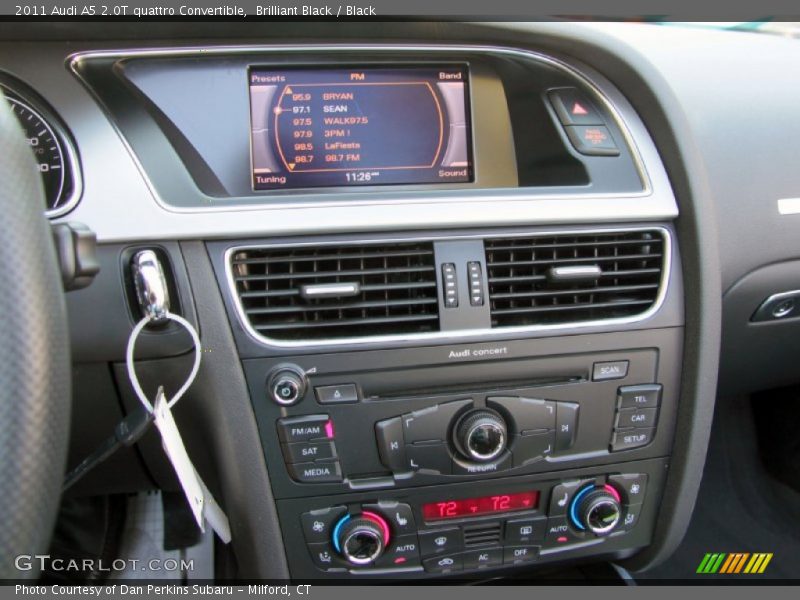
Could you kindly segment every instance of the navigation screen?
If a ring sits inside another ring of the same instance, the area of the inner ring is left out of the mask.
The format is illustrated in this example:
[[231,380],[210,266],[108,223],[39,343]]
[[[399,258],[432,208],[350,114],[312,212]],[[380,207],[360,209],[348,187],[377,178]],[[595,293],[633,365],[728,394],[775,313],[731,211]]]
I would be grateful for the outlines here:
[[255,190],[286,189],[326,186],[457,183],[472,181],[472,168],[466,66],[451,65],[446,67],[289,70],[253,69],[249,73],[250,89],[253,186]]

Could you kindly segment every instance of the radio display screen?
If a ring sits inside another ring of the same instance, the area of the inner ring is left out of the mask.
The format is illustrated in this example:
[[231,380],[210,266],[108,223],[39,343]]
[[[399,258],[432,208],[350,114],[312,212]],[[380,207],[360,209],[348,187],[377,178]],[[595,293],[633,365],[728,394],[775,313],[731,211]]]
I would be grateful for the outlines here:
[[462,183],[473,181],[467,66],[463,65],[417,67],[322,69],[289,69],[251,68],[249,75],[251,122],[251,155],[254,190],[263,190],[370,185]]
[[433,521],[525,510],[532,510],[538,508],[539,498],[539,491],[525,492],[446,501],[423,504],[422,509],[423,516],[426,521]]

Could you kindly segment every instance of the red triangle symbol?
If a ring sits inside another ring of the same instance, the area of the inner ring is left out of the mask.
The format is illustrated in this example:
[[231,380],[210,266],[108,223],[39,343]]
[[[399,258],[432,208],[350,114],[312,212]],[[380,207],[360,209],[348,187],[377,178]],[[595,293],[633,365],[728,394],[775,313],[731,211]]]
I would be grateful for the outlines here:
[[572,112],[573,115],[586,115],[589,113],[588,112],[582,105],[577,102],[575,102],[571,112]]

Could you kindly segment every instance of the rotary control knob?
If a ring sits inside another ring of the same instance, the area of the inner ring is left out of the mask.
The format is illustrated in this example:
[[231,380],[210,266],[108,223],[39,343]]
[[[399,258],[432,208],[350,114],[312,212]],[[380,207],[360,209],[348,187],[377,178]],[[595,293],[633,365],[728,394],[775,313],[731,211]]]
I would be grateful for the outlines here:
[[599,536],[606,535],[613,531],[620,521],[622,514],[619,493],[610,485],[602,486],[589,486],[581,490],[576,494],[570,507],[570,517],[576,527],[581,530],[588,530]]
[[335,526],[332,533],[334,549],[350,563],[357,566],[363,566],[372,562],[382,555],[389,542],[390,533],[388,525],[382,517],[375,513],[365,511],[358,516],[346,515]]
[[497,413],[488,409],[478,409],[468,413],[461,418],[454,429],[454,440],[456,448],[468,459],[479,462],[488,462],[498,457],[505,449],[507,445],[507,428],[504,419]]
[[267,380],[267,392],[269,397],[276,403],[283,406],[289,406],[294,404],[301,400],[305,394],[307,385],[305,374],[300,368],[293,365],[282,365],[275,368],[269,376]]

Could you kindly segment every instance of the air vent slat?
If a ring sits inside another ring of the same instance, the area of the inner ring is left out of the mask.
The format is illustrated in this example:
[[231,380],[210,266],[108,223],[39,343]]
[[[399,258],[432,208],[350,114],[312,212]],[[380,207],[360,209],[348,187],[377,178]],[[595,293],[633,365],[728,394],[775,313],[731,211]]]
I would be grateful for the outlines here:
[[[247,248],[231,252],[230,267],[243,316],[255,332],[278,341],[313,341],[433,332],[439,330],[439,311],[433,244],[429,242],[403,243]],[[317,297],[312,297],[309,290],[318,285],[325,293]],[[336,287],[340,284],[341,292],[325,290]]]
[[[490,307],[493,327],[565,324],[636,316],[650,309],[658,299],[665,265],[665,237],[660,230],[562,234],[485,240]],[[551,269],[563,265],[592,267],[601,271],[594,281],[550,278]]]

